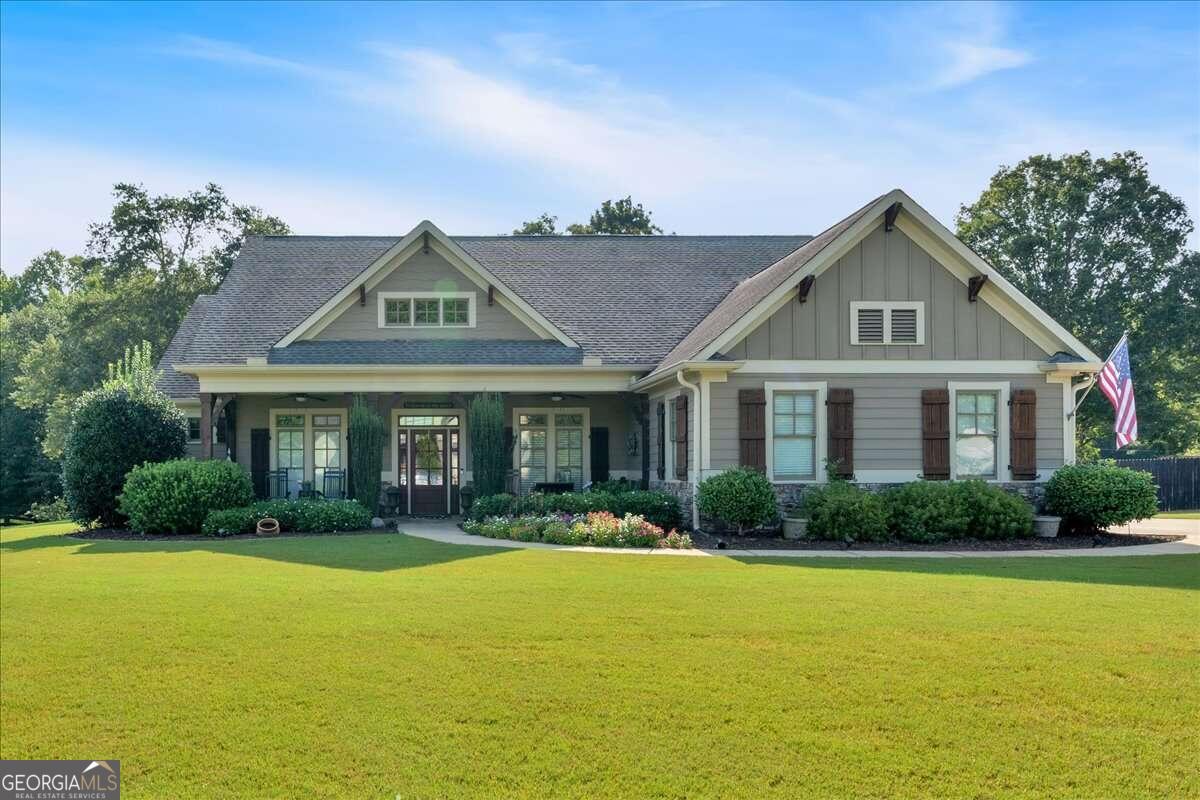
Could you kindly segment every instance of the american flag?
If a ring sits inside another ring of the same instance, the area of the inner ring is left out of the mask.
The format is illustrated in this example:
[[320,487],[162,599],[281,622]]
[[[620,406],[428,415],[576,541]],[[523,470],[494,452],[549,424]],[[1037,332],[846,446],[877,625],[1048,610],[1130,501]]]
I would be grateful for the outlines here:
[[1137,439],[1137,419],[1127,338],[1124,335],[1099,373],[1098,385],[1115,409],[1115,421],[1114,428],[1117,447],[1123,447]]

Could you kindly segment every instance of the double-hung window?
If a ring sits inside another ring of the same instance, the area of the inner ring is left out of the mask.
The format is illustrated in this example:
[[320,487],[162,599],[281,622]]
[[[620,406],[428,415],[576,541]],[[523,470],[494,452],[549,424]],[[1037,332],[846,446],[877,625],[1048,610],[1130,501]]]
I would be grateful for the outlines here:
[[765,382],[766,405],[767,471],[770,480],[777,482],[819,482],[823,480],[827,447],[826,408],[827,383],[823,382]]
[[1007,480],[1009,472],[1008,459],[1009,410],[1008,405],[1010,391],[1008,382],[986,382],[950,381],[949,385],[950,395],[950,433],[951,479],[978,478],[989,480]]
[[383,328],[475,327],[475,292],[379,292],[378,325]]
[[588,479],[589,439],[589,411],[582,408],[524,408],[513,410],[517,442],[515,457],[522,492],[531,491],[536,483],[569,483],[579,490]]

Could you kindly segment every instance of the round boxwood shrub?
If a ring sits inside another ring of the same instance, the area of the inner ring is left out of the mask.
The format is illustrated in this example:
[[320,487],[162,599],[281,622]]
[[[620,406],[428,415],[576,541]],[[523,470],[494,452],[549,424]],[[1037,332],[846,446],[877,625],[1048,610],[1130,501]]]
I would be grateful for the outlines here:
[[953,491],[958,499],[958,504],[969,513],[968,536],[980,539],[1007,539],[1027,537],[1033,534],[1034,511],[1031,505],[1021,497],[996,486],[988,484],[981,480],[968,480],[953,484]]
[[166,397],[156,393],[140,393],[134,397],[127,389],[106,387],[90,391],[81,397],[74,408],[64,450],[63,471],[64,497],[74,520],[84,524],[97,520],[109,527],[125,522],[117,501],[128,472],[139,464],[181,458],[186,454],[186,416]]
[[245,469],[237,464],[225,461],[174,460],[160,463],[149,463],[136,467],[129,472],[119,502],[120,511],[128,518],[130,528],[144,534],[194,534],[200,532],[202,524],[210,512],[249,505],[253,500],[252,482]]
[[915,481],[888,490],[883,496],[888,518],[888,526],[892,537],[902,541],[921,543],[935,543],[964,537],[970,533],[971,512],[964,504],[956,485],[944,482]]
[[813,538],[844,541],[848,543],[858,541],[884,541],[888,539],[888,515],[884,501],[879,495],[860,489],[844,481],[835,481],[811,490],[805,497],[803,508],[809,519],[808,531]]
[[777,503],[773,488],[762,473],[748,468],[728,469],[699,483],[697,500],[700,513],[706,517],[720,521],[737,528],[739,535],[745,530],[762,526],[776,518],[778,511]]
[[1142,471],[1119,467],[1110,463],[1063,466],[1057,470],[1046,485],[1045,506],[1048,513],[1062,517],[1071,531],[1091,531],[1150,517],[1157,513],[1157,488],[1150,474]]

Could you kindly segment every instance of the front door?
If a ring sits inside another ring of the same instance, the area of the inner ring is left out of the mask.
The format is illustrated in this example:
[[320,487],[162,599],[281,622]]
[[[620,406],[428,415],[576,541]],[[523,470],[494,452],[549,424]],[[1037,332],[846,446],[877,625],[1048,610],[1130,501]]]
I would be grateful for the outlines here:
[[411,513],[415,515],[444,515],[448,513],[449,499],[449,432],[444,429],[412,429],[409,449],[408,478],[411,494]]

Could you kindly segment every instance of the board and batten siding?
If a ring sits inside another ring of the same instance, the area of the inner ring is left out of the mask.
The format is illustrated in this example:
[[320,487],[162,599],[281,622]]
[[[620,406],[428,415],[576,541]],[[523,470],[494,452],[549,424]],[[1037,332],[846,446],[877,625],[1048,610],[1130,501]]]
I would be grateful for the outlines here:
[[[1049,356],[983,300],[968,301],[966,286],[898,228],[885,233],[882,224],[816,279],[804,304],[793,298],[740,341],[725,350],[727,356],[737,359],[821,360],[825,359],[1040,360]],[[850,305],[851,301],[924,301],[925,343],[919,346],[851,345],[850,340]]]
[[[487,293],[439,255],[418,253],[397,267],[367,294],[365,306],[355,302],[313,338],[320,340],[448,339],[533,340],[540,338],[537,334],[498,303],[488,306]],[[475,295],[476,327],[403,327],[381,328],[378,323],[378,297],[380,292],[426,292],[431,291],[461,292],[470,291]]]
[[856,473],[884,470],[922,471],[921,394],[922,389],[947,388],[950,381],[1009,382],[1011,389],[1034,389],[1037,395],[1036,426],[1037,467],[1043,480],[1064,463],[1063,440],[1064,414],[1062,384],[1047,382],[1041,375],[971,375],[967,376],[927,375],[859,375],[806,373],[801,375],[731,375],[726,383],[711,383],[712,395],[710,408],[711,466],[714,471],[739,465],[738,391],[742,389],[762,389],[766,381],[825,381],[829,388],[848,388],[854,391],[854,466]]

